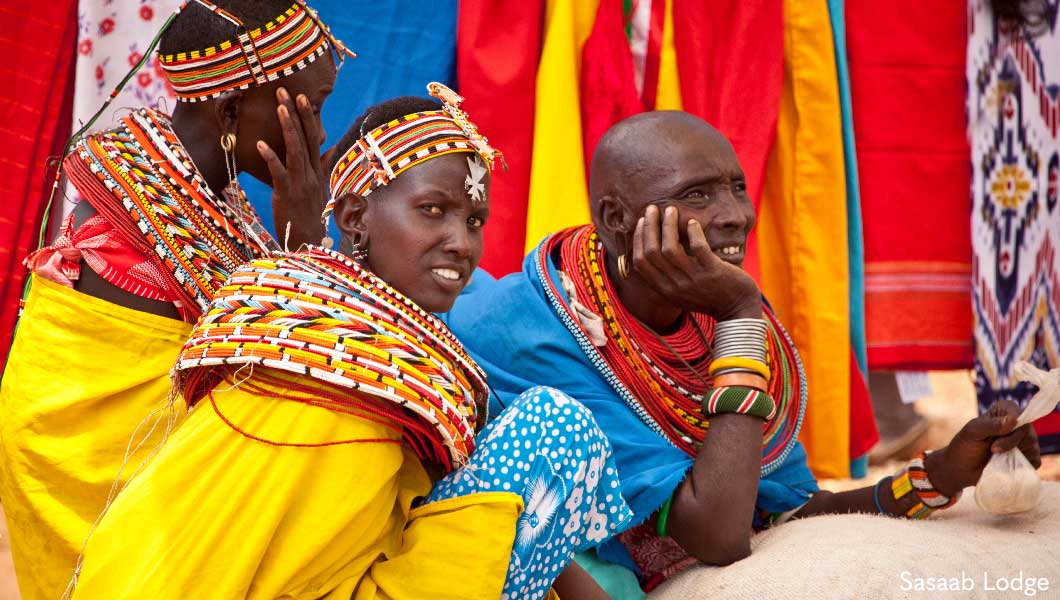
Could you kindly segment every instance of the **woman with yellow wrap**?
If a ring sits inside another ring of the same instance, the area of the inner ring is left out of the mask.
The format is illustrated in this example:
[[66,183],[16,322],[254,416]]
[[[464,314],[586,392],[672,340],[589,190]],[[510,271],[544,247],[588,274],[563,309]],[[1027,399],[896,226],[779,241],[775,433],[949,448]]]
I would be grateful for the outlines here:
[[[12,554],[23,600],[53,600],[63,593],[90,528],[111,495],[159,441],[158,430],[140,429],[136,438],[151,438],[143,447],[129,440],[136,427],[162,406],[170,391],[169,371],[193,324],[231,271],[245,261],[279,249],[240,190],[236,175],[244,171],[271,185],[273,179],[266,158],[282,147],[291,170],[283,186],[274,186],[274,215],[277,223],[290,223],[291,244],[321,237],[319,212],[327,198],[319,157],[323,131],[317,111],[332,90],[343,49],[302,0],[190,0],[157,36],[159,63],[179,99],[171,115],[149,108],[132,109],[112,129],[75,135],[61,170],[81,199],[53,245],[32,254],[25,263],[34,273],[0,388],[0,493],[11,538]],[[240,38],[266,59],[260,64],[239,51]],[[149,49],[138,67],[156,57]],[[232,51],[207,53],[207,49],[229,47]]]
[[608,442],[584,406],[555,390],[534,387],[515,399],[479,434],[490,393],[482,373],[445,326],[430,313],[449,310],[480,260],[494,152],[459,108],[460,98],[440,84],[430,84],[431,94],[445,102],[403,97],[370,108],[338,145],[331,180],[332,203],[345,255],[320,246],[252,261],[232,274],[194,330],[176,363],[177,385],[191,411],[145,468],[120,494],[90,538],[75,583],[75,598],[544,598],[552,586],[565,598],[601,593],[577,567],[567,568],[575,552],[606,539],[628,526],[631,513],[622,498]]

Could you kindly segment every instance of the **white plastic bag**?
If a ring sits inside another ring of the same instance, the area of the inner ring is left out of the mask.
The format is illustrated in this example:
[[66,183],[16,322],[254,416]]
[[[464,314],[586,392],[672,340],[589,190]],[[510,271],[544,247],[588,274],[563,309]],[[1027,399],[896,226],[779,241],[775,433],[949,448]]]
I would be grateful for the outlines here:
[[[975,491],[975,499],[980,508],[994,514],[1011,514],[1029,511],[1038,504],[1041,482],[1034,468],[1018,448],[993,456],[983,471]],[[1029,382],[1039,387],[1038,391],[1018,418],[1017,427],[1027,424],[1052,412],[1060,401],[1060,368],[1047,372],[1025,362],[1015,364],[1014,373],[1017,379]]]

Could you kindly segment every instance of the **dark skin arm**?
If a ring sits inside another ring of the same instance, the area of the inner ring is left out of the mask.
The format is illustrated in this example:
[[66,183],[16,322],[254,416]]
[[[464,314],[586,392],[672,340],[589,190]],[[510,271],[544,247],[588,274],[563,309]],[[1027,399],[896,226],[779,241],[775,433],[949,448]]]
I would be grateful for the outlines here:
[[553,588],[562,600],[610,600],[610,596],[605,592],[589,574],[576,563],[572,561],[559,575],[553,584]]
[[738,414],[719,414],[711,418],[709,435],[696,457],[692,468],[674,494],[667,526],[669,535],[691,555],[705,564],[723,566],[745,558],[750,555],[750,534],[759,479],[762,436],[762,419]]
[[[986,414],[969,421],[954,437],[946,447],[928,454],[924,464],[930,481],[943,495],[951,497],[967,487],[975,485],[992,455],[1018,447],[1036,469],[1041,465],[1040,451],[1035,433],[1029,424],[1015,428],[1019,409],[1012,401],[997,402]],[[823,514],[849,513],[853,512],[870,513],[878,512],[874,500],[874,485],[841,493],[819,492],[794,516],[800,518]],[[901,505],[895,502],[887,479],[879,487],[878,499],[886,514],[903,516],[916,501],[906,496]]]
[[[705,564],[727,565],[750,555],[750,538],[760,471],[763,420],[740,414],[719,414],[711,417],[710,432],[696,457],[692,468],[674,495],[667,527],[671,537],[691,555]],[[686,229],[688,249],[681,244],[677,211],[672,209],[661,215],[657,207],[650,205],[634,230],[632,259],[634,270],[644,283],[684,309],[710,314],[719,320],[762,317],[761,295],[754,281],[741,269],[723,261],[711,250],[701,227],[696,221],[689,221]]]

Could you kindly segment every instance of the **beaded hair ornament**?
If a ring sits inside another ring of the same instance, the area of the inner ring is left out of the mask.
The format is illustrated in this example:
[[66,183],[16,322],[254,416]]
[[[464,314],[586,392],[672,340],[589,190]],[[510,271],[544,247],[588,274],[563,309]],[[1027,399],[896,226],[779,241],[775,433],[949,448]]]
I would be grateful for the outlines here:
[[332,47],[340,67],[345,56],[356,57],[344,45],[333,36],[314,11],[305,4],[304,0],[297,0],[285,11],[267,24],[249,31],[241,19],[207,0],[192,0],[230,23],[237,29],[234,37],[217,45],[200,50],[159,55],[160,64],[170,82],[179,101],[198,102],[214,98],[226,91],[263,85],[289,75],[308,66]]
[[388,122],[362,135],[337,162],[330,175],[330,198],[322,215],[322,221],[327,223],[338,199],[350,192],[365,197],[378,188],[386,185],[407,170],[428,160],[452,153],[469,153],[474,156],[468,158],[469,173],[465,181],[465,187],[473,202],[485,202],[484,175],[492,172],[496,159],[504,160],[502,154],[490,146],[486,137],[482,136],[460,106],[464,99],[442,83],[433,82],[426,86],[431,96],[443,102],[441,110],[413,113]]

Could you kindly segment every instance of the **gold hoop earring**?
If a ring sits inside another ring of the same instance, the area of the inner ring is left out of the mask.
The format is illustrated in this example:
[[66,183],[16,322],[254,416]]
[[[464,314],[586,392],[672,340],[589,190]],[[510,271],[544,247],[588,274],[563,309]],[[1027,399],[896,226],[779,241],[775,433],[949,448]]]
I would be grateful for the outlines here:
[[626,254],[620,254],[617,260],[617,264],[619,273],[623,280],[629,278],[629,270],[628,259]]
[[233,152],[236,145],[236,136],[232,132],[221,135],[220,144],[224,152],[225,163],[229,178],[229,187],[236,183],[236,177],[238,173],[235,156]]

